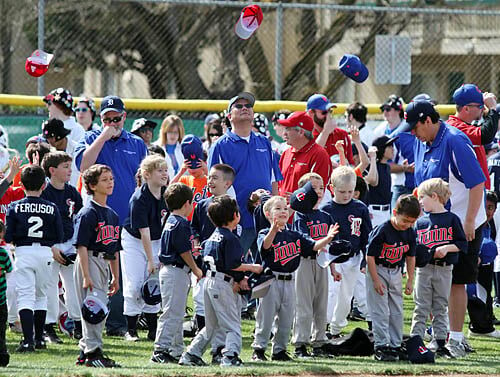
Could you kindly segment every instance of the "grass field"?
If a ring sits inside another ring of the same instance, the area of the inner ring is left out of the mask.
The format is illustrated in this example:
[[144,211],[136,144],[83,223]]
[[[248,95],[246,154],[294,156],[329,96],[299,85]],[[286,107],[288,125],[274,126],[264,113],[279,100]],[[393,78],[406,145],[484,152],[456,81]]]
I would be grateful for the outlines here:
[[[250,321],[243,321],[243,349],[242,358],[245,363],[244,367],[225,369],[218,367],[183,367],[171,364],[160,365],[149,362],[152,350],[152,342],[144,340],[132,344],[116,337],[105,337],[105,352],[124,367],[117,369],[96,369],[74,366],[77,353],[76,342],[65,337],[63,345],[48,345],[48,349],[31,354],[16,354],[14,350],[20,340],[20,335],[8,332],[8,347],[11,354],[11,364],[5,369],[0,368],[0,375],[7,376],[171,376],[241,375],[246,376],[285,375],[326,375],[339,374],[422,375],[437,374],[446,375],[457,374],[480,375],[489,375],[500,374],[500,340],[493,340],[482,338],[470,338],[470,342],[477,351],[464,359],[454,360],[438,359],[435,365],[411,365],[406,362],[390,363],[375,362],[372,357],[339,357],[332,359],[313,359],[288,363],[276,362],[257,363],[251,362],[251,335],[254,323]],[[405,333],[408,333],[413,304],[409,298],[405,298]],[[357,326],[366,326],[360,322],[352,322],[346,330],[350,331]],[[208,351],[205,355],[205,361],[210,362]],[[496,309],[496,315],[500,318],[500,310]],[[142,331],[141,335],[145,338],[146,334]],[[291,346],[288,351],[293,351]]]

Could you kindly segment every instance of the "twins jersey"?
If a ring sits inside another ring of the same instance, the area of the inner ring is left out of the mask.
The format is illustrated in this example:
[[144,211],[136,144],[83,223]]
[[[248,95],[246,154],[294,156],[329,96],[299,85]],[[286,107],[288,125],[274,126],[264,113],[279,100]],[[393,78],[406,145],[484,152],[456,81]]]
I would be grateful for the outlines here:
[[[439,246],[451,244],[455,244],[459,248],[461,252],[467,253],[468,245],[466,238],[460,219],[454,214],[448,211],[441,213],[430,213],[426,214],[417,220],[415,228],[417,235],[417,243],[427,246],[430,249],[434,249]],[[443,260],[447,263],[454,264],[458,262],[458,252],[448,253]],[[431,263],[436,259],[432,258]]]
[[[320,210],[314,210],[310,213],[305,213],[295,212],[292,229],[300,233],[305,236],[307,236],[316,241],[327,236],[330,225],[334,224],[335,222],[331,216],[326,211]],[[315,257],[316,253],[312,249],[308,249],[309,244],[305,242],[302,246],[302,255]]]
[[208,207],[212,201],[214,197],[209,197],[211,198],[202,199],[197,205],[194,210],[193,215],[191,221],[191,225],[194,237],[199,239],[200,243],[208,239],[213,232],[217,229],[208,216]]
[[191,230],[190,223],[185,218],[171,213],[166,222],[165,227],[161,236],[161,245],[159,255],[159,260],[166,265],[179,264],[177,265],[187,266],[180,255],[186,252],[192,252],[192,242],[194,238]]
[[239,238],[227,228],[217,227],[213,233],[203,244],[203,255],[206,261],[206,257],[212,257],[215,263],[216,270],[223,273],[234,277],[235,281],[241,281],[244,277],[244,272],[234,271],[233,270],[241,265],[245,254],[240,244]]
[[334,223],[339,223],[339,233],[337,237],[341,239],[350,241],[353,248],[357,253],[361,251],[364,252],[368,241],[368,237],[372,229],[372,226],[368,209],[364,203],[353,198],[348,204],[339,204],[333,201],[330,202],[321,208],[322,210],[328,213],[332,218]]
[[81,195],[77,192],[76,188],[68,184],[65,184],[64,189],[60,190],[55,188],[52,184],[48,183],[41,195],[42,198],[55,204],[59,210],[61,217],[64,231],[63,242],[65,242],[73,237],[74,227],[74,217],[79,212],[83,205]]
[[498,197],[499,195],[500,197],[500,152],[498,152],[488,158],[487,163],[491,185],[491,189],[494,190]]
[[24,190],[20,187],[14,187],[10,186],[7,190],[4,195],[0,199],[0,219],[5,225],[6,221],[6,215],[8,210],[9,204],[15,201],[22,199],[25,195]]
[[399,231],[394,228],[390,220],[374,228],[370,234],[367,249],[367,255],[375,257],[376,264],[381,264],[394,267],[401,267],[403,264],[403,258],[407,256],[415,256],[416,250],[416,235],[414,229],[410,228],[404,231]]
[[78,249],[78,246],[85,246],[88,250],[105,253],[110,259],[114,258],[114,254],[118,251],[120,231],[119,218],[116,212],[108,206],[102,206],[93,200],[90,200],[78,213],[75,219],[75,229],[74,244]]
[[135,191],[129,201],[129,214],[125,220],[123,226],[127,231],[129,233],[136,238],[140,239],[141,237],[139,229],[149,228],[151,240],[153,241],[161,238],[163,221],[168,212],[165,200],[164,201],[163,195],[166,189],[165,187],[162,188],[160,198],[158,200],[151,192],[147,184],[145,183]]
[[10,204],[7,215],[7,227],[5,237],[5,241],[16,246],[30,246],[34,243],[38,243],[42,245],[52,247],[55,243],[60,243],[64,237],[61,217],[58,208],[52,203],[38,197],[29,196],[20,200]]
[[262,257],[264,268],[268,267],[275,272],[286,273],[292,273],[299,267],[300,261],[300,256],[309,257],[316,253],[313,249],[315,242],[307,235],[302,234],[296,231],[285,229],[277,233],[269,249],[264,249],[263,246],[264,239],[270,231],[269,227],[260,231],[257,238],[257,245]]

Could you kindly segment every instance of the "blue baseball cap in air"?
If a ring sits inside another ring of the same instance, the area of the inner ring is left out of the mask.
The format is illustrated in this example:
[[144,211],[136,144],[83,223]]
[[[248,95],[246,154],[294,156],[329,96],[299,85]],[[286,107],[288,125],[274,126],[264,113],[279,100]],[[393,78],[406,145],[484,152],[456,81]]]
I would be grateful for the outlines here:
[[368,78],[369,74],[367,67],[364,65],[358,56],[350,54],[345,54],[341,59],[339,63],[339,69],[344,75],[358,83],[362,83]]

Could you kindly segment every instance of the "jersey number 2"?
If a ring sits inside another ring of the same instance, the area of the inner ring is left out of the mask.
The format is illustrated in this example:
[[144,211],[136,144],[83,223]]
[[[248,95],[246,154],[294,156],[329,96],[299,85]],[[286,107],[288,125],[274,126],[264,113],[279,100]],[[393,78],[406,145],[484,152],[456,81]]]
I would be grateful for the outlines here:
[[37,230],[43,226],[43,219],[37,216],[32,216],[28,218],[28,224],[33,224],[28,230],[28,236],[30,237],[39,238],[43,238],[43,231],[39,230]]

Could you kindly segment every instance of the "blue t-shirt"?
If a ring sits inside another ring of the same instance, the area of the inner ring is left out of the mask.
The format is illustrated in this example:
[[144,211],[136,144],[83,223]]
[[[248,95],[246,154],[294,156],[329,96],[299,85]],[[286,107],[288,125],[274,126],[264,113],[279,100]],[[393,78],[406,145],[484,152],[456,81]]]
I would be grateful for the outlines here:
[[390,168],[389,164],[377,162],[378,180],[377,186],[368,185],[369,191],[369,201],[370,205],[386,205],[391,203],[392,194],[391,189],[391,177]]
[[[311,213],[305,213],[295,212],[294,216],[292,229],[316,241],[327,236],[330,225],[335,223],[333,219],[326,211],[320,210],[313,210]],[[312,249],[308,249],[309,243],[305,243],[301,245],[303,250],[302,255],[305,256],[309,256],[316,257],[316,253]]]
[[277,233],[269,249],[264,249],[263,246],[264,239],[270,231],[269,227],[260,231],[257,238],[257,245],[262,257],[263,262],[262,264],[264,268],[268,267],[275,272],[288,273],[294,272],[298,267],[300,263],[300,259],[301,255],[305,257],[313,255],[309,253],[316,253],[313,249],[315,242],[307,235],[302,234],[296,231],[285,229]]
[[[111,139],[104,143],[95,163],[109,166],[112,170],[115,182],[113,193],[107,199],[108,205],[118,214],[121,226],[128,215],[128,203],[136,187],[135,175],[143,159],[148,153],[147,148],[143,140],[139,137],[123,130],[120,136],[115,139]],[[76,166],[80,169],[82,158],[85,151],[97,138],[103,130],[87,131],[85,137],[78,146],[75,152],[75,160]]]
[[134,192],[129,202],[129,214],[122,225],[130,234],[136,238],[141,238],[139,229],[145,228],[149,228],[151,240],[157,240],[161,238],[162,228],[163,221],[168,212],[165,200],[164,201],[163,194],[167,188],[163,187],[161,191],[160,199],[155,198],[149,189],[148,185],[145,183]]
[[112,258],[119,249],[120,229],[118,216],[114,210],[109,207],[103,206],[92,200],[82,208],[78,213],[75,219],[75,229],[74,244],[76,247],[81,246],[85,246],[88,250],[100,252],[104,253]]
[[230,165],[234,169],[236,174],[233,186],[235,192],[241,215],[240,225],[245,229],[253,228],[253,219],[247,208],[247,202],[251,193],[257,189],[261,189],[272,190],[272,182],[282,180],[282,176],[279,168],[279,162],[275,157],[269,141],[266,137],[251,132],[249,142],[228,130],[223,136],[216,141],[209,153],[208,164],[209,170],[214,164],[223,163]]
[[372,226],[368,209],[364,203],[358,200],[352,199],[348,204],[339,204],[333,201],[333,200],[325,205],[321,209],[329,214],[332,218],[334,223],[339,223],[339,233],[337,237],[340,239],[350,241],[352,246],[356,253],[365,251],[369,235],[372,229]]
[[187,219],[171,213],[166,222],[165,227],[161,236],[161,245],[159,255],[159,260],[164,264],[168,265],[177,264],[187,266],[180,255],[186,252],[192,252],[192,245],[193,237],[190,225]]
[[[461,251],[447,254],[443,260],[450,264],[454,264],[458,262],[458,254],[460,252],[467,253],[468,245],[466,238],[460,219],[454,214],[448,211],[441,213],[428,213],[418,219],[415,226],[417,237],[417,244],[421,244],[431,249],[444,245],[453,244],[457,246]],[[436,259],[432,258],[431,262]]]
[[375,264],[387,264],[396,267],[401,267],[403,264],[403,258],[407,256],[415,256],[416,250],[416,235],[414,229],[410,228],[404,231],[396,230],[393,226],[390,219],[374,228],[370,234],[367,249],[367,255],[375,257]]
[[55,204],[38,197],[29,196],[12,203],[9,206],[6,218],[6,228],[5,241],[16,246],[29,246],[35,243],[39,243],[43,246],[52,246],[57,243],[61,243],[64,236],[62,221],[59,211]]
[[244,251],[241,246],[238,237],[227,228],[217,227],[210,237],[202,244],[204,258],[208,257],[212,257],[217,271],[234,277],[235,281],[241,281],[244,277],[244,273],[239,271],[232,271],[241,265],[244,257]]
[[52,184],[48,183],[41,195],[41,198],[49,201],[55,204],[57,207],[61,216],[64,232],[64,236],[61,242],[65,242],[69,240],[73,237],[74,227],[74,218],[83,206],[81,196],[76,189],[76,188],[68,184],[65,184],[64,189],[60,190],[55,188]]

